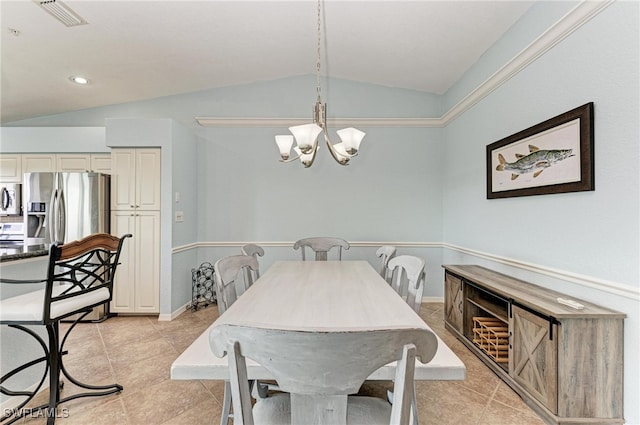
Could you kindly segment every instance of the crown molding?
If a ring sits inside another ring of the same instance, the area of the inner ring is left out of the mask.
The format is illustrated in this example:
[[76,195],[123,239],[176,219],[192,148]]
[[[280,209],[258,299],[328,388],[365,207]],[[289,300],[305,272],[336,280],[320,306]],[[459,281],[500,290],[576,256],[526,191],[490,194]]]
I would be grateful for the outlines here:
[[[340,127],[351,126],[371,128],[376,127],[425,128],[433,128],[444,127],[473,106],[575,31],[615,1],[616,0],[605,0],[603,1],[582,1],[560,19],[498,70],[440,117],[417,117],[405,118],[401,117],[393,118],[386,117],[338,118],[328,118],[327,122],[330,127]],[[279,118],[271,117],[251,118],[229,117],[211,117],[199,116],[194,118],[202,127],[234,127],[255,128],[286,127],[310,123],[312,118]]]
[[560,19],[497,71],[443,115],[441,118],[445,126],[466,111],[529,65],[567,37],[615,1],[616,0],[607,0],[603,1],[582,1]]
[[[442,127],[443,123],[441,118],[327,118],[327,123],[329,127],[347,127],[351,126],[358,127],[398,127],[409,128]],[[312,122],[312,118],[266,118],[268,117],[254,118],[220,117],[195,117],[195,120],[203,127],[234,127],[252,128],[287,127],[306,124]]]

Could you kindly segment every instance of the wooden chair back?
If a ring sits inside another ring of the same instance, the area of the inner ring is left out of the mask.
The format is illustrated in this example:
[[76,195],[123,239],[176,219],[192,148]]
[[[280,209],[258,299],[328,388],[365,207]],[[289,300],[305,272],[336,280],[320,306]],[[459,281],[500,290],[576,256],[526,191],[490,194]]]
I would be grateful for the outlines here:
[[[264,249],[256,244],[248,244],[241,247],[241,251],[243,255],[253,256],[256,260],[264,255]],[[254,272],[254,280],[258,280],[256,279],[259,278],[259,270]]]
[[346,424],[346,402],[343,411],[338,411],[335,397],[346,397],[357,392],[368,376],[377,369],[393,361],[398,361],[395,378],[393,403],[390,424],[409,424],[410,413],[414,387],[413,375],[416,355],[424,363],[429,362],[435,354],[438,343],[435,334],[427,329],[401,329],[370,331],[336,332],[292,331],[249,327],[226,324],[214,327],[209,336],[212,351],[221,358],[225,353],[229,356],[230,379],[234,409],[234,421],[238,420],[245,425],[253,424],[252,405],[249,390],[245,358],[254,359],[272,374],[282,390],[291,393],[291,424],[308,423],[309,401],[315,406],[322,405],[322,414],[330,417],[329,424]]
[[327,261],[328,257],[328,253],[332,248],[337,248],[337,256],[338,260],[342,260],[342,249],[348,250],[350,248],[350,244],[345,240],[339,238],[327,237],[314,237],[310,238],[306,238],[296,241],[293,246],[294,250],[301,249],[302,256],[302,260],[306,262],[305,248],[310,248],[315,254],[315,261]]
[[391,274],[388,265],[389,260],[395,257],[396,253],[396,247],[387,245],[381,247],[376,251],[376,255],[380,258],[380,265],[379,272],[382,277],[389,283],[391,283]]
[[106,233],[96,233],[81,239],[64,244],[54,244],[50,250],[45,291],[43,318],[44,324],[48,324],[81,312],[88,312],[94,307],[112,300],[115,275],[124,241],[133,235],[127,234],[120,238]]
[[392,274],[392,281],[391,286],[399,295],[403,297],[410,306],[418,313],[420,309],[421,301],[424,290],[425,278],[425,261],[421,258],[409,255],[401,255],[393,258],[388,262],[388,267]]
[[219,313],[221,314],[233,304],[238,299],[237,284],[245,291],[253,284],[253,272],[258,272],[259,266],[256,258],[248,255],[234,255],[221,258],[214,263],[214,278],[216,286]]

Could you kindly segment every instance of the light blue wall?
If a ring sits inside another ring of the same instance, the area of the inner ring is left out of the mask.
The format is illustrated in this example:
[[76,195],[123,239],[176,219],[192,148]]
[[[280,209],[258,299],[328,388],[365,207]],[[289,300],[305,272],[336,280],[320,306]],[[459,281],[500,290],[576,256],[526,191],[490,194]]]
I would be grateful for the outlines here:
[[109,151],[105,143],[105,132],[104,123],[100,126],[91,127],[0,127],[0,152],[5,153],[43,153],[76,152],[99,153]]
[[202,212],[199,233],[201,240],[225,241],[248,240],[275,241],[294,241],[304,236],[331,235],[359,241],[432,241],[441,239],[441,195],[440,164],[441,150],[440,129],[407,129],[363,128],[367,133],[359,154],[349,166],[342,167],[335,163],[324,145],[320,149],[316,163],[306,170],[299,163],[281,164],[272,134],[277,130],[251,129],[208,129],[205,135],[202,186]]
[[[640,352],[639,260],[640,256],[639,115],[639,2],[615,2],[444,129],[443,222],[444,239],[449,245],[476,252],[445,249],[444,261],[450,263],[478,263],[567,294],[624,312],[628,315],[625,325],[625,371],[624,394],[625,418],[629,424],[639,424],[640,373],[637,364]],[[595,191],[491,200],[485,198],[485,149],[488,144],[590,101],[595,103]]]
[[[189,245],[198,239],[199,203],[199,188],[197,166],[198,168],[198,139],[192,131],[177,123],[172,124],[172,142],[171,161],[172,165],[171,178],[171,189],[167,195],[168,201],[172,206],[172,213],[169,218],[172,222],[172,247]],[[162,312],[166,314],[178,311],[191,297],[191,278],[190,269],[196,267],[197,257],[197,250],[191,249],[171,255],[171,294],[162,298]],[[184,222],[175,222],[174,218],[177,211],[181,211],[184,216]],[[177,199],[175,193],[179,194]]]

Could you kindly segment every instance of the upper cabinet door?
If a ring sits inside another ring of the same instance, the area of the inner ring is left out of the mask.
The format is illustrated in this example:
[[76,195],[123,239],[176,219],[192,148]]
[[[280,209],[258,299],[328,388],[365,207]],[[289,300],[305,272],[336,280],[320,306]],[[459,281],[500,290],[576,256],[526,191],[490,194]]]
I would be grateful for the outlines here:
[[66,172],[87,172],[91,170],[91,154],[56,154],[57,162],[57,171]]
[[0,154],[0,182],[7,183],[22,183],[22,154]]
[[112,149],[111,164],[112,210],[160,210],[160,183],[161,178],[160,165],[160,149],[118,149]]
[[57,163],[55,154],[22,154],[22,169],[23,173],[34,172],[53,172],[57,171]]
[[136,149],[136,208],[143,210],[160,210],[161,176],[160,149]]
[[135,149],[113,149],[111,156],[111,169],[112,173],[111,182],[111,206],[112,210],[135,210]]
[[91,154],[91,171],[95,172],[107,174],[111,174],[111,154],[107,153],[108,154]]

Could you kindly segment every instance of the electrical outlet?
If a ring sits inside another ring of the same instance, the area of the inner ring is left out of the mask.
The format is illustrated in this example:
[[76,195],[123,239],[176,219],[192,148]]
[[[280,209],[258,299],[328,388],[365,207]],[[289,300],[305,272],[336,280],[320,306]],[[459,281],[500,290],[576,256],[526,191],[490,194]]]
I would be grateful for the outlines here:
[[176,211],[175,214],[175,222],[183,222],[184,220],[184,215],[183,211]]

